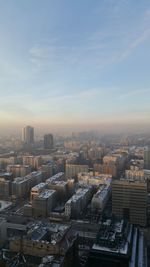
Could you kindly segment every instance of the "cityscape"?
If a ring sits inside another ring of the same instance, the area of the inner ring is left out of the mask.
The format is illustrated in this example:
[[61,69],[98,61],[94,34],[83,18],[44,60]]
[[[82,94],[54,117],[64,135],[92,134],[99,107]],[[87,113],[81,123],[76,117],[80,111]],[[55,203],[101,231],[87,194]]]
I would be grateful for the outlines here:
[[40,137],[35,138],[36,129],[32,126],[24,126],[20,135],[20,139],[12,137],[2,138],[0,144],[0,243],[1,250],[0,259],[0,266],[38,266],[42,267],[53,266],[80,266],[115,266],[124,267],[148,266],[150,239],[150,144],[150,135],[141,134],[131,135],[102,135],[98,132],[74,132],[70,135],[56,136],[51,133],[47,133]]
[[0,0],[0,267],[150,267],[150,79],[150,0],[124,0],[29,0]]

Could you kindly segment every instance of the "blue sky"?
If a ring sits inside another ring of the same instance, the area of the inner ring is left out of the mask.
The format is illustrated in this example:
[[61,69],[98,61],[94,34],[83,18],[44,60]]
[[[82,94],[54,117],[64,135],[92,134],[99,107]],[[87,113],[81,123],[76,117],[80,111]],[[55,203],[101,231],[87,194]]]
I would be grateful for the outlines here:
[[1,102],[0,119],[1,124],[15,123],[50,124],[80,124],[121,123],[140,124],[149,122],[150,116],[150,42],[150,0],[141,0],[42,0],[0,0],[0,98]]

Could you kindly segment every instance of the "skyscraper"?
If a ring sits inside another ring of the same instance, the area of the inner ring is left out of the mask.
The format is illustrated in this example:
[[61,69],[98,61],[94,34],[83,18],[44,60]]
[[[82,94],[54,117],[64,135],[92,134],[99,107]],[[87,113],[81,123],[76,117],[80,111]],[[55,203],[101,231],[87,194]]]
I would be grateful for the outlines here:
[[34,128],[30,126],[27,126],[23,128],[22,131],[22,140],[25,144],[30,145],[34,143]]
[[44,149],[52,149],[53,147],[53,135],[51,134],[47,134],[45,135],[44,136]]

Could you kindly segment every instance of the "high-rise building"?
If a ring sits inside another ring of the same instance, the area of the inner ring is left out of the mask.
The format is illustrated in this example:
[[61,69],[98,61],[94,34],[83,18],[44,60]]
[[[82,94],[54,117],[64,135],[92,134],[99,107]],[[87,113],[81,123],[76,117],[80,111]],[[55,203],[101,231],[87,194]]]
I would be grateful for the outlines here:
[[51,134],[47,134],[45,135],[44,136],[44,149],[52,149],[53,147],[53,135]]
[[128,219],[131,223],[139,225],[144,226],[147,224],[147,185],[146,181],[121,179],[122,180],[117,180],[113,181],[112,186],[112,211],[114,215]]
[[144,152],[144,168],[150,170],[150,148],[147,148]]
[[29,145],[34,143],[34,128],[30,126],[27,126],[23,128],[22,131],[22,140],[25,144]]

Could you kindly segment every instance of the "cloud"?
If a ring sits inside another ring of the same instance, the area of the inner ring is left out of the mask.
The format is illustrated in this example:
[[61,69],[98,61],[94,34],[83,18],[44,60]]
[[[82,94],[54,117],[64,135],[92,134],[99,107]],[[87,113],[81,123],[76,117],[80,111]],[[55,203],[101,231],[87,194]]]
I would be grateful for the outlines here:
[[118,60],[122,61],[123,60],[125,59],[133,53],[135,49],[141,45],[150,38],[150,28],[146,29],[145,29],[143,33],[142,33],[129,44],[126,50],[125,50],[119,55]]
[[146,88],[148,89],[133,90],[131,90],[131,91],[124,94],[119,95],[118,98],[123,99],[137,96],[150,93],[150,88]]

